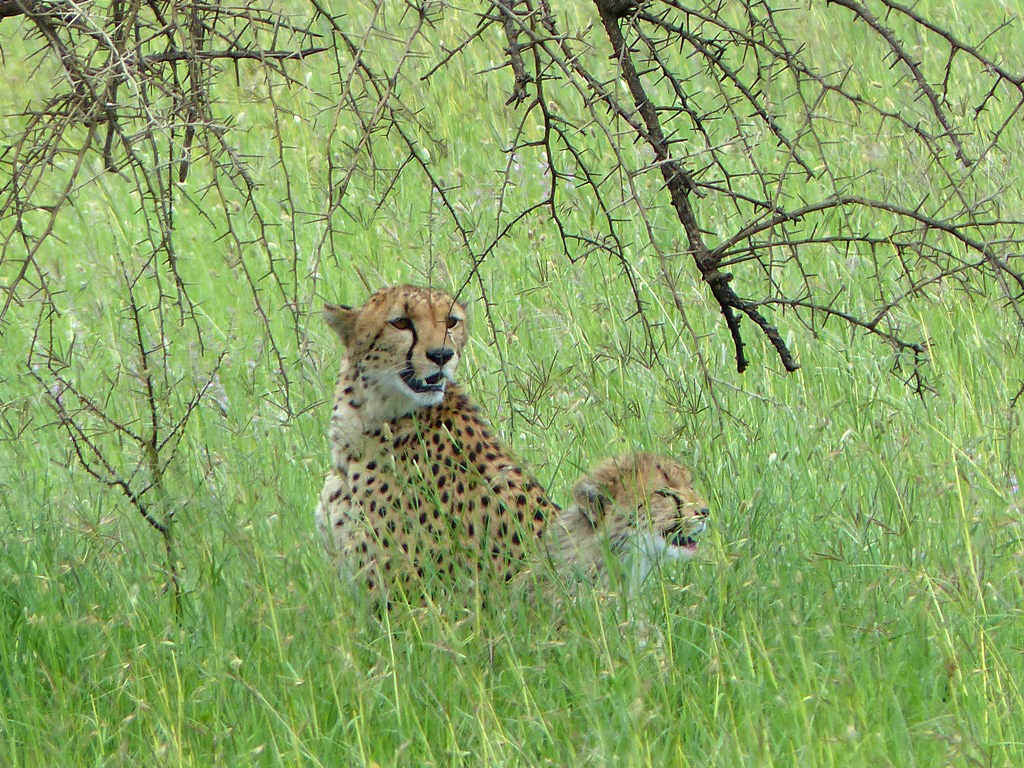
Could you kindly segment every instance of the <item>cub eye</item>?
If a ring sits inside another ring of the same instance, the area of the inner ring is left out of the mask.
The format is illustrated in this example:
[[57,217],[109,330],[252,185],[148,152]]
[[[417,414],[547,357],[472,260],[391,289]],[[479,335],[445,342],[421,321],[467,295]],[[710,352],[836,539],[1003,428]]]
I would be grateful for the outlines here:
[[447,328],[451,329],[457,326],[461,322],[460,318],[453,316],[448,316],[446,323]]
[[408,330],[412,328],[412,321],[407,317],[403,316],[390,321],[390,325],[399,330]]
[[674,502],[677,507],[682,507],[683,501],[678,494],[671,490],[663,489],[659,489],[654,492],[654,495],[661,496]]

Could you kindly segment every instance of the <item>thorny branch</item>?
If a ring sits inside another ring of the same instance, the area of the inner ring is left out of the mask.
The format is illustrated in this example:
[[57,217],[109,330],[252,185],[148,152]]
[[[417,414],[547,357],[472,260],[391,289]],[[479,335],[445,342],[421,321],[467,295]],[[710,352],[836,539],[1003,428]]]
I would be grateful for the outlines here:
[[[43,336],[53,337],[54,310],[43,308],[36,326],[28,364],[30,374],[45,393],[56,417],[56,426],[64,432],[79,466],[104,485],[120,490],[128,502],[161,537],[164,549],[164,566],[176,616],[181,620],[183,592],[174,532],[176,505],[165,479],[188,423],[216,380],[226,353],[221,351],[205,381],[197,384],[189,399],[183,401],[166,386],[169,362],[166,343],[154,344],[151,337],[154,318],[159,336],[164,339],[163,321],[156,307],[143,307],[136,295],[138,277],[123,273],[124,295],[128,298],[122,317],[136,356],[135,364],[123,370],[137,385],[127,388],[136,401],[127,408],[110,405],[109,398],[99,401],[76,384],[69,356],[60,354],[52,344],[41,345]],[[134,454],[134,461],[113,457]],[[119,389],[115,380],[111,390]]]
[[[338,63],[338,120],[353,119],[361,136],[344,167],[330,168],[330,201],[319,216],[328,223],[316,255],[333,236],[336,213],[363,217],[343,201],[355,174],[382,177],[385,199],[401,173],[418,167],[470,256],[470,273],[513,231],[546,210],[570,259],[603,252],[620,262],[637,295],[638,316],[648,323],[630,262],[647,247],[664,255],[666,230],[653,226],[648,243],[633,240],[627,206],[646,220],[663,205],[634,177],[655,170],[686,245],[685,251],[725,320],[740,371],[749,364],[741,322],[745,316],[769,342],[787,371],[798,365],[779,329],[761,310],[774,304],[834,318],[833,291],[827,304],[816,302],[804,255],[822,251],[914,258],[907,277],[933,283],[936,274],[959,274],[958,254],[941,244],[942,234],[971,250],[986,243],[984,271],[1010,288],[1020,277],[997,243],[1014,241],[1017,220],[988,221],[992,201],[965,192],[979,162],[991,155],[1024,101],[1024,75],[957,31],[893,0],[830,0],[832,6],[858,20],[892,63],[893,87],[913,87],[923,98],[920,114],[897,114],[863,88],[853,69],[831,70],[785,27],[792,13],[760,0],[739,13],[722,3],[687,4],[678,0],[596,1],[597,27],[564,33],[564,13],[547,0],[492,0],[483,4],[468,35],[453,46],[439,45],[432,31],[458,12],[443,2],[422,3],[397,12],[378,4],[363,29],[347,29],[314,0],[313,19],[330,23],[327,36],[252,2],[216,10],[195,3],[112,3],[109,19],[76,2],[0,2],[0,19],[22,16],[60,63],[70,88],[28,114],[27,129],[2,155],[11,180],[0,188],[0,220],[7,220],[1,258],[19,266],[4,288],[0,323],[25,291],[46,289],[36,255],[79,183],[81,162],[57,195],[38,195],[48,160],[69,145],[100,148],[107,170],[135,178],[151,218],[153,255],[164,258],[177,291],[182,320],[189,317],[190,300],[174,243],[173,197],[184,194],[163,169],[176,168],[178,185],[187,180],[198,142],[218,173],[239,189],[260,230],[252,240],[227,217],[227,235],[241,252],[253,244],[264,253],[272,280],[291,305],[297,305],[295,288],[286,289],[266,241],[266,225],[246,163],[227,141],[228,127],[213,116],[209,92],[215,72],[204,65],[252,60],[290,82],[284,62],[332,53]],[[400,83],[416,57],[426,61],[423,81],[442,76],[452,60],[487,42],[491,26],[498,26],[512,82],[507,107],[523,112],[507,153],[501,200],[513,183],[507,172],[518,159],[540,151],[547,176],[546,194],[514,210],[502,203],[489,245],[476,242],[477,225],[464,220],[455,189],[424,161],[422,147],[431,131],[416,118],[419,107],[400,96]],[[910,201],[893,186],[889,210],[920,212],[916,241],[898,221],[891,235],[857,230],[851,217],[826,219],[832,198],[856,197],[857,177],[837,168],[819,130],[842,105],[873,116],[876,130],[889,123],[907,130],[906,152],[930,157],[931,188]],[[951,89],[971,77],[979,82],[973,114],[996,110],[1005,116],[987,136],[956,116]],[[584,232],[566,213],[566,192],[582,177],[604,222],[603,233]],[[914,53],[906,40],[922,35],[948,54],[940,67]],[[406,40],[397,55],[373,57],[373,42],[387,27],[387,40]],[[408,157],[393,168],[381,166],[379,148],[396,140]],[[161,146],[150,131],[133,130],[133,120],[167,124],[170,141]],[[240,259],[255,295],[265,290],[249,259]],[[614,162],[610,166],[583,133],[596,130]],[[651,152],[649,163],[638,163],[632,141],[641,140]],[[800,276],[803,286],[780,294],[788,271]],[[542,136],[526,129],[531,113],[541,116]],[[758,133],[776,141],[775,157],[768,157]],[[271,332],[267,334],[283,373],[286,367]],[[181,104],[188,110],[184,124],[170,115]],[[1019,297],[1011,292],[1005,299],[1019,315]],[[126,85],[139,101],[121,103]],[[617,84],[625,84],[631,104],[621,100]],[[770,295],[744,297],[755,293],[766,280]],[[301,44],[282,48],[281,36]],[[218,182],[206,188],[224,198]],[[946,163],[947,148],[958,164]]]
[[[999,150],[999,142],[1024,105],[1024,75],[949,28],[891,0],[881,0],[882,13],[870,3],[833,0],[833,4],[864,22],[879,50],[893,60],[893,88],[916,88],[926,106],[917,114],[895,112],[864,87],[852,70],[831,70],[783,28],[787,13],[765,0],[748,4],[744,13],[734,13],[723,3],[690,5],[676,0],[629,2],[594,0],[604,44],[592,29],[565,34],[552,4],[539,0],[493,1],[489,22],[500,23],[514,85],[509,104],[541,113],[545,129],[539,138],[519,130],[507,152],[517,158],[535,150],[543,153],[551,180],[544,201],[564,243],[594,243],[594,237],[572,232],[567,213],[553,201],[581,174],[589,183],[595,207],[612,212],[631,205],[649,234],[648,241],[631,243],[634,258],[648,248],[663,257],[665,229],[647,224],[662,203],[632,180],[649,171],[657,172],[692,263],[725,319],[740,372],[749,365],[740,319],[746,316],[771,344],[786,371],[799,366],[777,326],[761,312],[769,306],[795,310],[802,322],[839,318],[924,361],[927,341],[907,338],[879,324],[905,301],[951,280],[965,285],[970,276],[993,281],[1023,328],[1020,301],[1024,290],[1012,245],[1020,240],[1021,219],[994,217],[999,195],[972,187],[979,164]],[[917,186],[872,182],[869,166],[857,176],[840,169],[842,158],[822,140],[823,126],[835,121],[827,107],[868,115],[864,136],[896,128],[892,146],[910,156],[927,158]],[[840,307],[846,294],[862,288],[854,283],[822,290],[804,261],[823,252],[847,260],[855,256],[874,266],[881,308],[865,315]],[[997,112],[996,129],[988,132],[957,118],[951,102],[960,92],[976,93],[974,113]],[[615,165],[595,166],[593,145],[578,132],[553,129],[565,123],[604,135]],[[606,240],[629,262],[623,247],[634,227],[621,215],[606,218]],[[906,39],[924,34],[946,60],[938,69],[911,53]],[[880,223],[879,216],[836,215],[839,208],[870,210],[892,222],[889,232],[863,228],[858,222]],[[881,277],[891,263],[898,265],[905,283],[888,296]],[[627,145],[640,141],[650,149],[650,161],[639,164]],[[770,293],[760,298],[743,298],[735,286],[756,290],[765,281]],[[762,132],[777,143],[774,159],[757,138]],[[599,62],[602,49],[616,65],[611,72]],[[526,54],[533,58],[533,75],[524,78]],[[557,97],[544,81],[563,80]],[[619,83],[629,92],[631,106],[619,99]],[[580,106],[589,116],[567,120],[560,114],[577,114]],[[701,62],[706,75],[698,75],[688,61]],[[787,102],[803,106],[787,113],[778,106]],[[617,190],[609,180],[624,179]]]
[[690,203],[690,196],[696,189],[689,173],[672,158],[656,108],[647,94],[621,32],[618,19],[599,2],[602,21],[623,76],[633,97],[636,108],[647,127],[647,139],[660,169],[674,209],[689,241],[689,250],[699,271],[717,301],[728,326],[734,343],[738,371],[743,373],[748,363],[744,351],[737,310],[753,320],[771,341],[787,371],[794,371],[799,367],[775,326],[768,323],[752,303],[740,299],[729,285],[733,275],[717,270],[717,261],[704,242],[695,212]]
[[[268,329],[262,345],[275,365],[281,388],[264,396],[275,409],[293,417],[289,383],[296,366],[287,362],[270,318],[284,309],[299,327],[298,280],[281,278],[296,265],[280,263],[267,236],[268,218],[247,162],[230,137],[231,114],[217,116],[214,86],[222,65],[232,66],[238,79],[250,65],[268,86],[291,81],[287,68],[327,52],[316,32],[293,25],[290,16],[254,1],[230,5],[154,0],[101,3],[21,0],[0,3],[0,19],[5,35],[18,32],[37,43],[35,93],[19,117],[20,129],[0,149],[0,336],[20,313],[39,311],[26,362],[68,440],[71,458],[97,481],[117,490],[162,539],[168,587],[180,619],[182,592],[174,534],[175,495],[167,474],[199,405],[209,398],[228,348],[207,349],[211,328],[193,299],[197,272],[190,253],[182,254],[175,211],[186,205],[208,219],[229,264],[249,287],[251,308]],[[93,210],[80,193],[106,176],[102,194],[120,198],[125,251],[92,260],[58,234],[61,221]],[[101,305],[123,312],[122,332],[106,344],[78,331],[78,318],[88,317],[90,300],[67,293],[62,273],[77,268],[88,275]],[[281,207],[275,200],[271,222],[276,223]],[[189,384],[180,370],[184,364],[192,371]],[[221,215],[214,223],[209,212],[220,207]]]

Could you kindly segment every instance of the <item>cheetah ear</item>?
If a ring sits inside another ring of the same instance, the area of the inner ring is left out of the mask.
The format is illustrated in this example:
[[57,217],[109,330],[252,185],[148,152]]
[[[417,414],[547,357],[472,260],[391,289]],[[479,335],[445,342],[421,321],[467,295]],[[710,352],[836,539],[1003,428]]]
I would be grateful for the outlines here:
[[573,490],[574,500],[591,525],[596,528],[603,518],[607,507],[611,500],[609,496],[591,480],[584,479],[577,483]]
[[327,323],[339,336],[344,344],[348,347],[354,335],[356,322],[359,312],[351,307],[344,305],[335,305],[324,303],[324,316]]

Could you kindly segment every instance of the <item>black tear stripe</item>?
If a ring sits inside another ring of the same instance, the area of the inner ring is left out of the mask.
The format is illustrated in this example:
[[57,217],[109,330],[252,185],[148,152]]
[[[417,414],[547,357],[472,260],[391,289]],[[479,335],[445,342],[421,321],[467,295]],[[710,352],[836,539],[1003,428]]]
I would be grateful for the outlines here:
[[455,305],[456,307],[457,300],[453,297],[450,305],[447,311],[447,316],[445,322],[446,327],[445,334],[445,342],[451,341],[454,347],[454,342],[452,338],[452,328],[447,326],[447,318],[451,318]]
[[412,342],[407,353],[406,358],[408,364],[411,365],[413,353],[418,341],[418,337],[415,324],[409,316],[409,312],[408,301],[403,306],[403,312],[406,317],[409,317],[410,323],[410,330],[412,334]]

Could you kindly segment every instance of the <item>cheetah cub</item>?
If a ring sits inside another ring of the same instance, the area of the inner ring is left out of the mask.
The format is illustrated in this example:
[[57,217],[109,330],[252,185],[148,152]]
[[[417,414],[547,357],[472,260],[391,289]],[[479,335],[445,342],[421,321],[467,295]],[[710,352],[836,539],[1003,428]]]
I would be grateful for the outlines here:
[[706,528],[709,511],[706,501],[692,488],[692,471],[672,458],[644,452],[605,459],[577,480],[573,489],[573,504],[562,512],[544,535],[548,552],[554,563],[584,576],[590,576],[603,571],[609,556],[622,562],[633,585],[641,584],[660,561],[692,559],[697,550],[697,538]]

